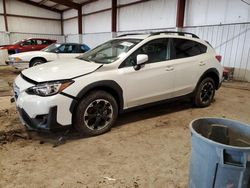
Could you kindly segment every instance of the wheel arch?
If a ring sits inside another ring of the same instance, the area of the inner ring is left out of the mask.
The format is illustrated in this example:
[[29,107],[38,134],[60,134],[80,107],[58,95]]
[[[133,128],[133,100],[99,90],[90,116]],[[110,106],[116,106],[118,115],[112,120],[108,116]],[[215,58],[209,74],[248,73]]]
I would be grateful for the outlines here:
[[41,59],[45,61],[46,63],[47,61],[47,59],[43,57],[34,57],[29,61],[29,65],[31,63],[36,59]]
[[215,68],[211,68],[207,70],[202,74],[202,75],[197,83],[196,89],[197,87],[201,81],[205,78],[209,77],[213,79],[215,83],[215,86],[216,90],[219,89],[220,85],[220,79],[218,70]]
[[70,111],[72,114],[73,115],[75,110],[81,99],[82,99],[90,92],[96,90],[101,90],[105,91],[113,96],[117,102],[118,108],[120,113],[123,109],[124,104],[123,95],[123,91],[119,84],[116,82],[112,80],[101,80],[103,81],[98,81],[90,84],[85,87],[77,94],[76,99],[77,100],[73,100],[70,107]]

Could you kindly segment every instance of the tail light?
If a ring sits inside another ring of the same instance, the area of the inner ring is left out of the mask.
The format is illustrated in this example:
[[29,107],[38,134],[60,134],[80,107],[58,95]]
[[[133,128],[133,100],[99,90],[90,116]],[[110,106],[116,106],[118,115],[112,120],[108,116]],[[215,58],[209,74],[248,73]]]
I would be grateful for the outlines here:
[[220,55],[216,55],[215,57],[220,63],[222,59],[222,56]]

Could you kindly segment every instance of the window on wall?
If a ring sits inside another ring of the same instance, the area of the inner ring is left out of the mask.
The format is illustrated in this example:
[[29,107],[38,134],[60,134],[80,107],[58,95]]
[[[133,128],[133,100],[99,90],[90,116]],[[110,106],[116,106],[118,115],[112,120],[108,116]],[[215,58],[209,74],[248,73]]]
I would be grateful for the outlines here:
[[164,38],[160,38],[162,39],[156,39],[149,42],[141,47],[137,50],[124,61],[121,67],[127,67],[136,65],[136,61],[137,55],[141,54],[145,54],[148,55],[148,59],[147,63],[153,63],[165,61],[169,59],[170,59],[170,49],[168,43],[168,39]]
[[174,55],[173,59],[185,58],[194,56],[202,54],[206,52],[207,48],[206,46],[202,44],[191,40],[176,38],[174,38],[173,41],[173,49]]

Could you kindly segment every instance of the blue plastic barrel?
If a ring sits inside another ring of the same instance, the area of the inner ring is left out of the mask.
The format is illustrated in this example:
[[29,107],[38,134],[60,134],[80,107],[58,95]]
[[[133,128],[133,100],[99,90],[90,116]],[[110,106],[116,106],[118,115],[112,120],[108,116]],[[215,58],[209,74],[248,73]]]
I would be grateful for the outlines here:
[[191,140],[192,146],[189,173],[189,187],[192,188],[250,188],[250,125],[245,124],[237,121],[220,118],[200,118],[194,120],[190,123],[191,135]]

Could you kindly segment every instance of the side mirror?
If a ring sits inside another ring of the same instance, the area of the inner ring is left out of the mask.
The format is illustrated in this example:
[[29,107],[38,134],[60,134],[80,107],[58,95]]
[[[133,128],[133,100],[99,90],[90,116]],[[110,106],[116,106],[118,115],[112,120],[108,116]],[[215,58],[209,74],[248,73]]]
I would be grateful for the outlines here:
[[141,64],[142,65],[148,61],[148,55],[144,54],[139,54],[138,56],[137,54],[136,61],[136,65],[134,67],[135,70],[139,70],[141,68]]
[[144,54],[140,54],[138,55],[137,56],[137,63],[136,61],[137,65],[140,65],[146,63],[148,60],[148,55]]
[[24,45],[24,43],[20,43],[20,46],[23,47]]

